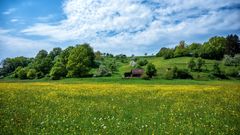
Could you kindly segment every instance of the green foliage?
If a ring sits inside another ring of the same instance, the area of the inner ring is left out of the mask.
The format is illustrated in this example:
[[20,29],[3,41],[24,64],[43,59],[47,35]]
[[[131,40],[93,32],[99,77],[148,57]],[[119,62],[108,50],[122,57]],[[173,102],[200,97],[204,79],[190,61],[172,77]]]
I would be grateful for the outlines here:
[[188,48],[184,47],[187,45],[185,45],[185,41],[180,41],[179,45],[176,47],[174,53],[174,57],[178,57],[189,56],[189,53]]
[[68,47],[62,51],[60,55],[59,54],[59,59],[63,65],[64,64],[66,66],[68,62],[68,58],[73,48],[74,50],[74,47],[72,46],[70,46]]
[[193,78],[189,72],[187,71],[189,70],[179,69],[178,69],[176,73],[176,78],[179,79],[193,79]]
[[148,63],[146,69],[146,74],[150,77],[148,78],[153,78],[151,77],[156,76],[157,71],[155,65],[151,63]]
[[165,59],[169,59],[174,57],[174,50],[173,49],[162,47],[164,48],[159,49],[161,50],[155,55],[158,57],[163,57]]
[[167,70],[165,74],[165,79],[170,80],[171,80],[175,78],[175,74],[174,70],[173,70],[169,69],[171,70]]
[[193,79],[193,78],[189,72],[187,71],[189,70],[182,69],[178,69],[176,66],[171,69],[168,69],[166,73],[165,74],[165,79],[171,80],[174,79]]
[[144,74],[140,77],[144,80],[150,80],[151,78],[146,74]]
[[28,79],[32,79],[36,78],[36,73],[37,73],[35,69],[29,69],[27,73],[27,77]]
[[27,79],[27,75],[28,71],[27,68],[23,68],[19,69],[19,71],[17,73],[18,78],[23,79]]
[[43,50],[40,50],[36,56],[33,63],[32,62],[32,67],[30,68],[34,68],[37,72],[41,72],[45,75],[49,73],[51,69],[53,64],[51,63],[53,63],[51,57],[48,57],[48,55],[47,51]]
[[77,45],[74,49],[72,49],[68,59],[67,68],[68,72],[67,77],[82,77],[87,76],[91,68],[94,64],[94,54],[93,49],[88,45],[90,44],[85,44],[81,45]]
[[20,66],[22,67],[26,67],[32,60],[28,58],[24,57],[20,56],[22,57],[8,58],[4,59],[2,63],[2,67],[0,76],[6,76],[13,72],[13,70],[14,72],[16,68]]
[[110,70],[113,74],[115,72],[118,71],[118,69],[117,64],[115,60],[108,62],[106,65]]
[[167,49],[163,56],[164,59],[169,59],[174,57],[174,50],[172,49]]
[[234,68],[229,68],[225,70],[225,75],[229,77],[240,77],[240,69]]
[[127,56],[124,54],[120,54],[115,56],[116,60],[118,60],[122,62],[123,63],[127,63],[128,61]]
[[23,67],[19,66],[20,67],[17,67],[13,73],[13,77],[18,78],[19,78],[18,74],[20,70],[22,70]]
[[189,61],[188,66],[188,68],[192,71],[195,69],[196,65],[195,60],[194,62],[194,58],[193,58]]
[[198,43],[193,43],[187,47],[189,51],[189,54],[194,57],[199,57],[199,53],[201,49],[202,45]]
[[58,80],[62,77],[66,77],[67,73],[67,71],[65,66],[59,59],[54,65],[51,70],[50,73],[50,78],[53,80]]
[[197,57],[196,66],[196,70],[198,71],[202,71],[202,68],[205,64],[205,60],[203,60],[203,59],[199,57],[198,59]]
[[148,64],[148,62],[145,58],[144,60],[141,60],[137,61],[137,64],[141,66],[144,66]]
[[226,40],[224,37],[219,37],[215,36],[217,37],[213,37],[209,39],[209,41],[204,43],[201,50],[201,54],[200,54],[202,58],[210,59],[214,59],[219,60],[223,58],[224,54],[227,41]]
[[57,48],[53,48],[52,52],[51,50],[50,53],[48,55],[51,59],[53,62],[56,58],[56,57],[60,55],[62,51],[62,49],[58,47]]
[[104,60],[103,59],[102,54],[100,51],[96,51],[98,52],[95,52],[95,60],[100,61]]
[[225,55],[224,61],[223,61],[225,66],[240,66],[240,54],[235,55],[234,57],[228,56],[230,55]]
[[98,70],[96,76],[104,77],[105,76],[111,76],[112,72],[111,69],[110,69],[105,65],[100,65]]
[[213,66],[213,70],[211,72],[210,77],[213,76],[221,79],[225,79],[227,77],[225,75],[221,70],[219,66],[219,63],[217,62],[215,62]]
[[158,57],[163,57],[166,52],[167,52],[168,48],[164,47],[160,49],[160,51],[155,55]]
[[227,40],[226,43],[225,53],[228,55],[233,56],[238,53],[240,53],[240,44],[239,37],[236,35],[231,35],[233,34],[229,35],[228,35],[226,39]]
[[40,71],[39,70],[36,74],[37,79],[43,78],[44,77],[44,73]]

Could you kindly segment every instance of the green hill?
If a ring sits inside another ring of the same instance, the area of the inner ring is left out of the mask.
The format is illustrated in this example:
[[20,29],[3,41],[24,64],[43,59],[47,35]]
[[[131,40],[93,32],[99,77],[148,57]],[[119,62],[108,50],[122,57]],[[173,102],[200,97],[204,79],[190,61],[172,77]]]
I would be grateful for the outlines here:
[[[137,61],[145,59],[149,61],[147,62],[153,63],[156,67],[157,71],[157,75],[156,78],[163,78],[163,77],[165,73],[168,68],[172,68],[175,66],[179,69],[188,69],[187,66],[188,62],[193,58],[191,57],[181,57],[169,59],[164,59],[161,57],[145,56],[147,57],[139,56]],[[190,72],[196,80],[197,77],[202,80],[206,80],[210,79],[208,77],[209,72],[213,69],[213,66],[215,62],[219,62],[220,63],[220,67],[222,71],[230,70],[231,69],[235,68],[237,67],[225,66],[224,66],[222,61],[212,60],[204,59],[205,61],[205,66],[203,67],[204,71],[202,72]],[[119,70],[117,74],[114,76],[119,76],[120,74],[124,74],[124,72],[127,72],[134,68],[130,66],[129,62],[127,63],[123,63],[119,64]],[[146,68],[146,66],[142,67],[145,68]]]

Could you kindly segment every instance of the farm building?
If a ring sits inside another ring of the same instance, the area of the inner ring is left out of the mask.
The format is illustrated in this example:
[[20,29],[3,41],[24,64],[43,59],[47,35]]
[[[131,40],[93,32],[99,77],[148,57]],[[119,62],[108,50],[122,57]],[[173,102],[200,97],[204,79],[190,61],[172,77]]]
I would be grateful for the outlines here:
[[124,78],[133,78],[134,77],[139,78],[143,75],[144,71],[143,69],[134,69],[129,72],[125,72],[124,74]]

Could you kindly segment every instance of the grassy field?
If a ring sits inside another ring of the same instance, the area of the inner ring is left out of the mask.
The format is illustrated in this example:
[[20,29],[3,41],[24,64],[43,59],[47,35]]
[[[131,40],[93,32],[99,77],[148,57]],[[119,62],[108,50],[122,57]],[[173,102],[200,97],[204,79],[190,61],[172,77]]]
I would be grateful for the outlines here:
[[[193,57],[181,57],[169,59],[164,60],[162,57],[153,57],[147,56],[143,57],[136,57],[140,60],[146,59],[147,60],[155,65],[157,70],[157,74],[156,78],[164,79],[164,78],[167,68],[172,68],[175,66],[180,69],[188,69],[187,65],[192,58]],[[216,62],[220,63],[220,67],[223,72],[227,71],[225,70],[239,69],[239,67],[229,66],[224,66],[223,61],[211,60],[204,59],[205,61],[205,66],[202,67],[203,71],[204,72],[190,72],[194,79],[199,80],[209,80],[209,76],[208,76],[211,70],[213,70],[213,66],[215,62]],[[119,69],[119,70],[115,76],[120,76],[124,74],[124,72],[128,72],[133,68],[128,64],[130,63],[123,63],[125,64],[120,64]],[[195,58],[195,62],[196,60],[198,58]],[[145,68],[147,67],[142,67]]]
[[106,79],[108,78],[96,79],[69,79],[47,82],[46,80],[34,81],[0,81],[0,134],[240,134],[240,85],[239,81],[204,81],[182,80],[169,81],[163,80],[155,80],[147,81],[138,79],[134,80]]

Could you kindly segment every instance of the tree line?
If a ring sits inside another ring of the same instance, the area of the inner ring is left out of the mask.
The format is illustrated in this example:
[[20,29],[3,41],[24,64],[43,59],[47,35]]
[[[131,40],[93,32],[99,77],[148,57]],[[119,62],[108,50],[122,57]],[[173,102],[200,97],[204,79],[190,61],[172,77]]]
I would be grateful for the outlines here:
[[80,77],[87,76],[91,68],[95,66],[95,62],[94,61],[95,55],[93,50],[90,46],[89,44],[84,44],[80,45],[76,45],[75,47],[71,46],[63,50],[59,47],[55,48],[51,51],[49,53],[45,50],[40,50],[34,58],[19,57],[13,58],[6,58],[2,63],[2,67],[0,70],[0,76],[6,76],[10,75],[17,78],[23,79],[27,79],[42,78],[46,76],[48,76],[52,79],[59,79],[62,77]]
[[165,58],[163,59],[168,59],[178,57],[188,56],[199,57],[206,59],[222,60],[221,59],[225,56],[223,55],[228,55],[232,57],[236,54],[240,53],[240,44],[239,37],[236,35],[231,34],[226,37],[227,38],[223,37],[216,36],[211,38],[206,42],[202,43],[204,44],[197,43],[193,43],[189,45],[186,44],[185,41],[180,41],[179,45],[178,45],[174,48],[168,48],[164,47],[160,49],[160,50],[156,55],[156,56],[161,57]]
[[[88,44],[79,44],[75,46],[70,46],[63,50],[58,47],[52,49],[49,53],[45,50],[40,50],[34,58],[28,58],[21,56],[22,57],[8,58],[4,59],[1,63],[2,67],[0,69],[0,77],[2,78],[8,76],[23,79],[39,79],[44,77],[48,77],[54,80],[60,79],[66,77],[70,78],[73,77],[87,77],[94,76],[98,77],[105,76],[110,76],[114,73],[118,71],[118,67],[123,63],[127,63],[131,60],[130,65],[134,68],[146,68],[145,74],[143,77],[145,80],[151,78],[156,75],[157,71],[154,64],[150,63],[145,59],[140,60],[132,55],[131,59],[125,55],[126,54],[121,54],[114,56],[113,54],[105,53],[101,53],[100,51],[94,52],[92,47]],[[161,48],[159,52],[155,55],[166,59],[185,56],[192,56],[193,58],[188,64],[188,69],[192,72],[196,71],[201,72],[203,67],[205,63],[204,59],[213,59],[217,60],[222,59],[225,54],[224,65],[227,66],[240,66],[240,55],[235,55],[240,53],[240,48],[239,39],[237,35],[230,35],[225,38],[223,37],[213,37],[209,39],[209,41],[202,44],[194,43],[187,45],[183,40],[174,48]],[[172,78],[191,79],[189,72],[184,70],[178,69],[175,67],[166,72],[166,78]],[[218,75],[216,73],[221,76],[221,75],[217,69],[214,75]],[[96,69],[96,73],[91,73],[92,69]],[[198,57],[195,61],[194,57]],[[215,65],[216,70],[218,65]]]

